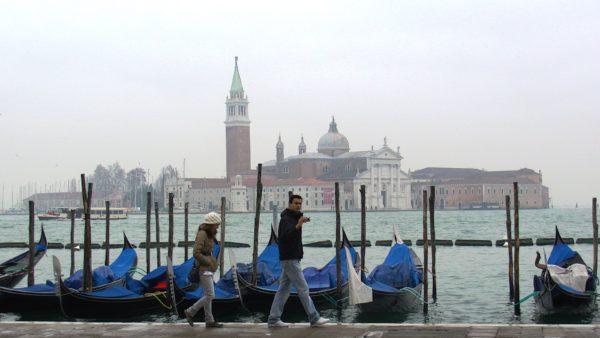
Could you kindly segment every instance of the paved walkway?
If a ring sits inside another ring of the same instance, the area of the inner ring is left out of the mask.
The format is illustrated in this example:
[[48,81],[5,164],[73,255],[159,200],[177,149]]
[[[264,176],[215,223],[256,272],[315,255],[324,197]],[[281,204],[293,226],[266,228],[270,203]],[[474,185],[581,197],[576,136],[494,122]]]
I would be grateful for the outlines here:
[[501,338],[516,337],[600,337],[600,326],[596,325],[494,325],[472,324],[422,325],[414,324],[329,324],[323,327],[312,328],[305,324],[295,324],[288,328],[270,329],[264,324],[226,323],[222,329],[206,329],[201,322],[193,328],[184,323],[171,324],[167,323],[89,323],[67,322],[0,322],[0,336],[5,337],[142,337],[281,337],[291,338],[312,337],[324,337],[328,338],[341,337],[409,337],[413,338],[436,337],[452,338],[457,337],[497,337]]

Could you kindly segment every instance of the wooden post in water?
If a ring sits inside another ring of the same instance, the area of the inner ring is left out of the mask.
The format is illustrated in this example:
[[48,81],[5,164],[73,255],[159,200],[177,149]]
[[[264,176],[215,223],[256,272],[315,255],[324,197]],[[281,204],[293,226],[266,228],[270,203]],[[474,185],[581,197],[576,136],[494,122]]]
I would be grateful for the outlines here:
[[277,213],[278,211],[276,205],[273,205],[271,209],[272,209],[272,227],[277,237],[278,233],[278,217]]
[[223,195],[223,197],[221,197],[221,224],[220,243],[219,260],[220,278],[222,278],[224,274],[224,268],[225,268],[224,264],[225,242],[225,230],[226,216],[225,212],[226,206],[226,199]]
[[514,278],[513,273],[514,269],[513,262],[513,250],[511,224],[511,216],[510,211],[511,207],[510,196],[506,194],[505,198],[506,214],[506,223],[508,254],[508,266],[509,288],[509,297],[510,301],[514,301]]
[[515,238],[514,259],[514,299],[515,303],[514,308],[515,315],[520,316],[521,312],[520,307],[520,283],[519,258],[520,250],[519,227],[519,190],[518,183],[514,181],[513,185],[514,191],[514,234]]
[[75,210],[71,208],[70,213],[71,222],[70,239],[70,248],[71,260],[70,271],[70,275],[73,275],[75,271],[75,254],[74,241],[75,221]]
[[173,201],[174,197],[174,193],[169,193],[168,197],[169,217],[168,243],[168,257],[172,262],[173,256],[173,252],[174,230],[174,203]]
[[360,265],[361,272],[365,271],[366,239],[366,188],[365,184],[360,186],[361,206],[361,267]]
[[106,223],[105,246],[106,244],[105,251],[105,264],[107,267],[110,263],[110,258],[109,254],[110,246],[110,201],[105,201],[106,209]]
[[341,254],[340,250],[342,249],[341,242],[341,223],[340,212],[339,189],[339,182],[335,182],[335,201],[336,223],[336,241],[335,245],[336,251],[336,286],[337,296],[340,300],[342,295],[341,274]]
[[151,227],[152,205],[152,192],[148,190],[147,195],[146,220],[146,271],[149,272],[151,271],[151,265],[150,258],[151,252],[150,248],[151,236]]
[[92,291],[92,285],[91,256],[91,228],[90,211],[92,200],[92,195],[93,183],[88,183],[88,190],[86,187],[85,175],[81,173],[82,195],[84,210],[84,252],[83,275],[83,290],[87,292]]
[[423,206],[423,252],[424,250],[423,258],[424,256],[423,265],[423,297],[424,301],[423,308],[423,313],[426,315],[428,312],[428,276],[427,272],[428,266],[428,232],[427,221],[428,205],[427,190],[423,190],[423,198],[422,202]]
[[28,281],[27,283],[29,287],[35,284],[34,271],[35,244],[34,234],[35,230],[35,216],[34,214],[35,210],[34,205],[34,201],[30,200],[28,204],[29,208],[29,238],[28,245],[29,249],[28,256]]
[[253,285],[257,286],[257,267],[258,245],[258,238],[259,232],[260,216],[262,197],[262,191],[263,189],[261,180],[262,170],[262,163],[259,163],[257,173],[257,192],[255,212],[254,235],[253,247],[252,268],[252,281]]
[[[155,205],[155,216],[156,236],[156,242],[157,262],[157,267],[161,267],[161,257],[160,250],[161,252],[160,241],[160,234],[159,213],[159,203],[155,201],[154,207]],[[148,246],[151,243],[147,243]]]
[[188,244],[189,230],[189,202],[185,202],[184,207],[184,256],[184,260],[187,261],[189,256],[187,242]]
[[429,207],[430,234],[431,242],[431,247],[432,269],[431,268],[432,276],[432,299],[435,303],[437,299],[437,287],[436,264],[436,246],[435,239],[436,241],[435,232],[435,219],[434,215],[435,207],[435,186],[430,186]]
[[593,203],[592,209],[593,235],[593,275],[595,276],[597,275],[598,255],[598,235],[597,212],[597,198],[594,197],[592,201]]

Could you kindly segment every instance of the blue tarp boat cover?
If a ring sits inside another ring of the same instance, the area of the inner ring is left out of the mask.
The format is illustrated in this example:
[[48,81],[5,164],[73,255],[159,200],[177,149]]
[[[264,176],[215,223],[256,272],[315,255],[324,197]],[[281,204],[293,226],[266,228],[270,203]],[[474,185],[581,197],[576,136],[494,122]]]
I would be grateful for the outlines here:
[[137,266],[137,254],[134,248],[126,248],[122,250],[122,251],[115,261],[111,264],[109,266],[113,273],[115,278],[118,279],[122,278],[129,274],[130,269]]
[[55,284],[50,281],[46,281],[46,284],[36,284],[29,287],[17,288],[15,289],[17,290],[29,292],[37,292],[41,293],[48,292],[55,293],[56,289]]
[[[92,271],[92,286],[98,286],[103,285],[123,278],[129,275],[129,270],[137,265],[137,254],[134,248],[124,248],[115,261],[108,266],[100,266]],[[78,289],[83,286],[83,269],[77,271],[71,276],[64,280],[64,284],[69,288]]]
[[[188,277],[189,273],[193,266],[195,259],[193,256],[180,265],[173,266],[174,274],[174,281],[178,287],[184,287],[189,284]],[[161,266],[148,273],[140,280],[148,286],[153,286],[162,281],[166,281],[166,266]],[[214,257],[218,257],[220,250],[219,243],[215,241],[212,254]]]
[[549,258],[548,259],[547,264],[562,266],[566,261],[574,257],[577,253],[573,250],[566,244],[561,242],[559,242],[554,245]]
[[[257,279],[258,277],[257,286],[270,290],[277,290],[279,284],[278,281],[281,274],[281,266],[279,260],[279,253],[278,244],[273,241],[262,251],[257,260]],[[334,256],[326,265],[319,269],[314,267],[308,267],[302,270],[310,289],[315,290],[331,288],[336,286],[336,265]],[[251,278],[252,264],[238,264],[237,269],[244,279],[249,281]],[[233,286],[232,275],[230,270],[220,281],[225,289],[230,292],[235,292]],[[342,274],[342,283],[346,283],[348,275],[345,260],[345,251],[341,250]],[[356,264],[357,254],[353,247],[349,245],[349,250],[351,254],[352,261]],[[294,287],[291,292],[295,292]]]
[[410,248],[405,244],[396,243],[390,249],[383,263],[375,268],[367,278],[363,278],[363,282],[374,289],[382,291],[391,292],[390,287],[397,289],[408,287],[413,288],[422,282],[422,278],[411,256]]
[[115,285],[107,289],[97,291],[87,292],[82,292],[81,294],[90,296],[106,298],[136,298],[140,297],[140,295],[130,290],[125,287],[119,285]]

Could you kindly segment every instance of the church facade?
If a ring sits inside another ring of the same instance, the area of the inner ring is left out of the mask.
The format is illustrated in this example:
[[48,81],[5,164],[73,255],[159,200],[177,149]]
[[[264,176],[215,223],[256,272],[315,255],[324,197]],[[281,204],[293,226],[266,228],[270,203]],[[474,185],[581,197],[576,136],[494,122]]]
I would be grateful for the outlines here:
[[[284,157],[284,145],[280,137],[275,146],[276,158],[263,164],[262,179],[263,189],[261,209],[268,210],[276,207],[281,209],[286,207],[289,190],[304,197],[304,210],[334,210],[334,184],[339,181],[341,210],[360,210],[360,185],[366,185],[366,208],[372,210],[403,209],[411,209],[411,190],[409,177],[402,169],[402,158],[398,148],[392,149],[385,138],[381,148],[361,151],[351,151],[349,140],[338,131],[337,123],[333,117],[327,132],[318,140],[317,152],[309,152],[302,136],[297,154]],[[256,207],[256,170],[251,169],[250,125],[248,98],[243,88],[236,57],[232,83],[225,105],[226,157],[226,176],[222,178],[173,178],[165,183],[165,197],[170,193],[174,193],[175,208],[183,208],[187,202],[190,208],[203,211],[220,209],[221,196],[226,197],[226,207],[229,211],[238,212],[254,211]]]

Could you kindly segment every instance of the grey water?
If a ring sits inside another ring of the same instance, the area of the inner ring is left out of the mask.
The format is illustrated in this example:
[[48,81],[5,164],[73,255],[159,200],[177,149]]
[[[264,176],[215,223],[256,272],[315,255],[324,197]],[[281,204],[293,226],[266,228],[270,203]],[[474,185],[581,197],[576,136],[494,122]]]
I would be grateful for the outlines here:
[[[506,215],[504,210],[479,210],[475,211],[436,211],[436,239],[484,239],[494,241],[493,247],[437,247],[437,303],[430,305],[427,317],[421,313],[365,315],[350,305],[341,309],[324,309],[321,315],[345,322],[451,323],[512,323],[516,324],[547,323],[574,324],[600,323],[600,317],[594,312],[585,316],[541,316],[536,312],[533,298],[521,304],[521,316],[514,316],[508,293],[508,257],[507,248],[495,246],[495,241],[504,238],[506,231]],[[570,209],[522,210],[520,214],[520,237],[528,238],[554,237],[554,225],[559,226],[562,236],[575,238],[592,237],[592,209]],[[366,268],[371,269],[382,262],[389,248],[374,245],[376,240],[391,239],[394,224],[403,239],[410,239],[416,252],[423,258],[423,248],[414,244],[422,235],[422,211],[403,211],[399,212],[367,212],[367,238],[373,245],[366,250]],[[111,222],[110,243],[122,243],[122,233],[126,233],[132,243],[137,245],[146,239],[146,215],[130,215],[129,219]],[[335,214],[331,212],[306,213],[312,220],[304,226],[303,235],[304,243],[335,238]],[[226,218],[226,240],[253,244],[254,214],[243,214],[228,214]],[[0,242],[28,242],[28,215],[0,215]],[[532,276],[538,272],[533,264],[536,250],[550,254],[551,246],[534,246],[521,246],[520,263],[521,298],[533,292]],[[68,271],[70,264],[70,250],[50,249],[36,267],[35,277],[37,283],[53,279],[51,255],[55,255],[60,259],[64,271]],[[53,221],[41,222],[36,220],[36,241],[42,222],[49,242],[69,243],[70,221]],[[334,256],[334,248],[306,248],[302,266],[322,266]],[[344,212],[341,216],[341,223],[351,241],[360,239],[360,212]],[[272,213],[262,213],[260,220],[259,251],[266,246],[269,238]],[[248,314],[241,310],[237,313],[218,320],[249,322],[265,320],[264,314]],[[0,313],[0,320],[66,320],[55,314],[33,318],[9,313]],[[105,239],[105,221],[92,221],[92,242],[101,244]],[[592,265],[592,244],[574,244],[573,249],[579,252],[588,265]],[[184,240],[184,216],[178,213],[175,217],[174,242]],[[231,249],[237,262],[251,262],[252,248]],[[197,227],[204,215],[192,214],[189,218],[189,240],[193,240]],[[168,215],[160,215],[161,243],[168,240]],[[0,262],[23,251],[25,249],[0,249]],[[104,263],[104,250],[92,250],[93,267]],[[131,319],[138,321],[173,321],[172,317],[158,315]],[[76,224],[75,242],[83,242],[83,222],[78,220]],[[139,268],[146,269],[145,249],[137,249]],[[184,259],[184,248],[176,247],[174,251],[174,265]],[[83,265],[83,251],[76,252],[76,270]],[[283,320],[305,321],[304,316],[288,314]],[[154,248],[151,252],[151,268],[156,268],[156,252]],[[111,260],[119,254],[120,249],[111,249]],[[162,263],[165,264],[166,248],[161,248]],[[155,240],[154,216],[152,222],[152,240]],[[226,252],[225,263],[230,263]],[[25,279],[19,286],[25,286]]]

